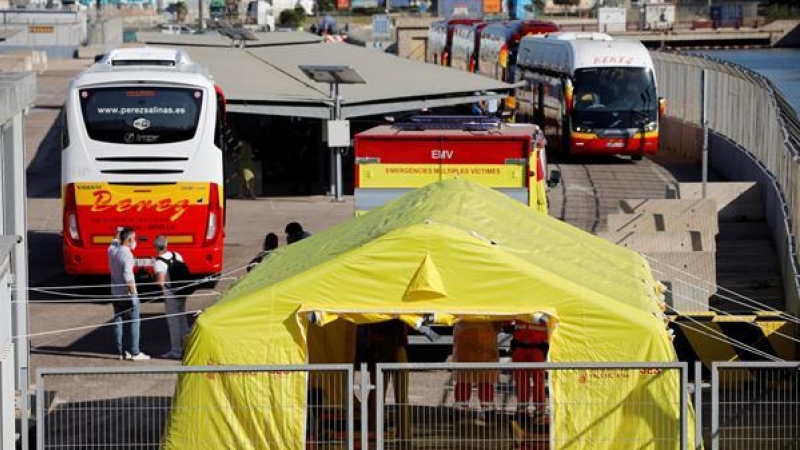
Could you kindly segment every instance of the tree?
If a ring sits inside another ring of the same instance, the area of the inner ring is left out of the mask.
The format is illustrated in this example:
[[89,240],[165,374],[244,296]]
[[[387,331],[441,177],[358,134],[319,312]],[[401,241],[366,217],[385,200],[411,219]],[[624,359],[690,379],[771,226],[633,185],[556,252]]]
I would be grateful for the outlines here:
[[332,0],[318,0],[317,3],[318,11],[321,12],[329,12],[334,11],[335,7],[335,6]]
[[177,22],[184,22],[188,14],[188,7],[184,1],[179,1],[174,4],[174,11]]

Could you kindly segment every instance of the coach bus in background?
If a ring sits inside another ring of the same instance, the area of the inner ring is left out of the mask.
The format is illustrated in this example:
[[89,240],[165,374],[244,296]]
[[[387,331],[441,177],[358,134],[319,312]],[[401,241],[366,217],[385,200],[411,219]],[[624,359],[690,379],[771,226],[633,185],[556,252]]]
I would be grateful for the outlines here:
[[134,253],[139,267],[151,266],[154,255],[153,239],[160,234],[167,235],[171,248],[181,253],[191,273],[199,275],[220,273],[222,267],[224,211],[223,171],[224,123],[224,97],[204,68],[192,62],[182,50],[140,47],[112,50],[97,63],[73,79],[68,90],[62,139],[63,250],[66,272],[72,276],[109,274],[107,248],[118,226],[132,226],[136,232],[139,246]]
[[[558,31],[559,27],[554,22],[530,20],[518,20],[493,23],[485,27],[481,34],[478,55],[478,72],[493,79],[509,83],[514,82],[514,74],[518,49],[520,41],[525,36],[540,35]],[[505,100],[505,109],[512,112],[516,105],[514,96],[510,95]]]
[[426,50],[426,63],[448,66],[450,65],[450,56],[452,48],[452,42],[454,29],[456,25],[477,23],[482,19],[451,19],[434,22],[430,25]]
[[647,49],[638,41],[616,40],[603,33],[558,32],[542,37],[524,37],[518,51],[515,80],[521,84],[516,90],[517,120],[541,124],[551,147],[566,155],[581,155],[616,154],[629,155],[634,159],[640,159],[643,155],[656,153],[659,145],[659,122],[664,113],[665,103],[658,95],[652,60]]
[[450,61],[450,66],[463,71],[474,72],[478,70],[478,56],[480,41],[480,36],[483,29],[492,22],[477,22],[472,24],[464,24],[456,25],[454,29],[452,41],[452,47]]

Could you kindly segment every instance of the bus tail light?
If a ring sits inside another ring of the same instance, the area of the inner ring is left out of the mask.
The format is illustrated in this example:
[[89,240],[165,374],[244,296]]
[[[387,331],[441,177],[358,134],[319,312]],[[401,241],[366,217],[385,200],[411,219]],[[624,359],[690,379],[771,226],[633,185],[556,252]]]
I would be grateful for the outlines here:
[[72,242],[77,245],[81,245],[77,212],[77,205],[74,184],[68,184],[66,187],[64,197],[64,221],[63,228]]
[[659,117],[664,117],[666,113],[666,100],[663,98],[659,97],[658,102],[659,100]]
[[442,52],[441,64],[444,66],[449,66],[449,54],[446,50]]
[[504,45],[501,49],[500,51],[499,60],[499,64],[503,69],[507,69],[508,67],[508,60],[509,54],[508,47]]
[[211,184],[209,198],[209,203],[206,233],[204,243],[205,246],[213,244],[213,242],[217,236],[220,228],[219,223],[221,216],[221,210],[219,200],[219,193],[217,184]]
[[564,87],[565,108],[567,114],[571,114],[573,107],[573,100],[574,102],[573,93],[573,86],[571,80],[567,79],[565,82]]
[[471,73],[475,73],[476,66],[476,62],[474,58],[470,58],[469,66],[468,71]]

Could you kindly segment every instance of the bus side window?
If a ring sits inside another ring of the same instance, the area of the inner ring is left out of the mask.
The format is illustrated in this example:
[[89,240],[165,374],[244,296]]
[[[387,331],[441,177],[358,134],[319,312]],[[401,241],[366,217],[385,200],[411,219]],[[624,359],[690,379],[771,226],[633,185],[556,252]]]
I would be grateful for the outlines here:
[[217,111],[215,125],[214,143],[222,152],[226,151],[226,136],[227,126],[225,118],[226,111],[225,110],[225,100],[223,96],[218,93],[216,97],[217,99]]
[[215,127],[214,142],[215,146],[224,151],[225,150],[224,145],[224,126],[221,119],[221,115],[218,113],[216,118]]
[[70,143],[69,130],[67,120],[67,114],[65,110],[62,114],[62,121],[61,126],[62,124],[61,135],[61,144],[62,150],[69,147]]

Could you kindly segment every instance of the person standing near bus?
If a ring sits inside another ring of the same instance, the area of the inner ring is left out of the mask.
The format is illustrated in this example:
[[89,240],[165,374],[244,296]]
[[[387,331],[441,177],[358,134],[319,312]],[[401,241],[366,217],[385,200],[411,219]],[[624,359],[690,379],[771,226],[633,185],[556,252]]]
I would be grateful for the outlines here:
[[153,242],[158,255],[154,263],[154,272],[156,279],[156,283],[163,295],[171,347],[169,351],[160,357],[164,359],[181,359],[183,355],[183,339],[188,333],[189,328],[187,318],[185,314],[186,308],[186,297],[183,293],[179,294],[171,285],[170,266],[178,262],[183,264],[183,257],[177,252],[167,250],[168,241],[166,235],[158,235]]
[[[139,345],[140,341],[140,304],[133,271],[134,263],[133,251],[136,247],[136,233],[131,227],[123,227],[119,233],[119,246],[109,248],[109,257],[111,280],[111,289],[114,300],[113,305],[114,311],[115,337],[119,359],[126,359],[134,361],[150,360],[150,356],[140,351]],[[123,342],[124,326],[124,321],[128,321],[130,330],[130,352],[124,350]]]
[[252,159],[252,147],[247,141],[240,141],[238,157],[239,173],[241,177],[241,185],[242,189],[241,196],[246,199],[251,200],[256,199],[254,182],[255,184],[255,174],[253,170]]

